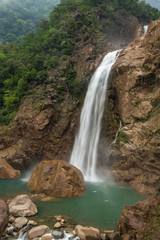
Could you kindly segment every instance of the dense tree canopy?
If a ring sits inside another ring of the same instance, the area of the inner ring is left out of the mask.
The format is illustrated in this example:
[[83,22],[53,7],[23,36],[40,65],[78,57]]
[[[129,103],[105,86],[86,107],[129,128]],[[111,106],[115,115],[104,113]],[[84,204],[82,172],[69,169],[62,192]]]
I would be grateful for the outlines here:
[[48,16],[50,11],[54,9],[52,8],[59,3],[59,0],[6,0],[0,0],[0,42],[4,43],[9,42],[7,43],[13,42],[16,40],[20,40],[28,33],[32,31],[33,32],[38,27],[38,23],[40,19],[44,17],[45,18]]
[[[36,84],[46,84],[46,82],[49,78],[48,74],[49,70],[57,68],[57,66],[61,66],[63,61],[70,58],[75,47],[77,36],[81,36],[84,42],[91,38],[92,43],[96,45],[96,35],[101,29],[101,19],[97,16],[97,12],[100,12],[107,24],[114,21],[114,13],[121,12],[124,14],[131,14],[138,17],[138,18],[142,23],[146,23],[159,17],[160,13],[155,9],[144,3],[137,0],[66,0],[62,0],[60,5],[54,8],[50,15],[48,20],[42,20],[39,27],[35,33],[31,33],[27,35],[22,43],[16,44],[10,44],[0,45],[0,124],[7,124],[13,116],[25,95],[30,94],[32,82],[36,82]],[[75,82],[76,76],[75,68],[71,65],[62,69],[61,70],[61,77],[65,77],[68,91],[77,98],[84,86],[84,81]],[[65,91],[60,82],[57,86],[57,92],[59,93]],[[59,100],[63,100],[62,96]],[[45,2],[50,2],[46,0]]]

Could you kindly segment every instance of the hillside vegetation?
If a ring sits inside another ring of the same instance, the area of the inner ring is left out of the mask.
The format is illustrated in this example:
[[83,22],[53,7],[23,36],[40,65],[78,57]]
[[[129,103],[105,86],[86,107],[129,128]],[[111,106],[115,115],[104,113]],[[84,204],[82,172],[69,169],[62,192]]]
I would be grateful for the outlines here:
[[47,18],[49,14],[50,11],[53,10],[54,6],[58,4],[60,0],[7,0],[9,1],[4,0],[0,0],[0,42],[5,43],[9,42],[7,43],[13,42],[17,40],[22,40],[25,35],[30,32],[33,32],[38,27],[38,23],[41,18]]
[[[51,13],[48,20],[42,20],[39,27],[35,33],[31,33],[27,35],[22,43],[17,44],[8,44],[0,46],[0,125],[8,124],[17,111],[25,95],[33,94],[36,85],[46,86],[50,82],[54,83],[55,88],[58,95],[58,101],[63,101],[64,99],[63,95],[67,92],[77,99],[79,99],[86,85],[85,79],[76,79],[76,71],[74,68],[74,63],[70,61],[72,54],[76,52],[77,42],[81,40],[84,43],[96,45],[98,41],[99,33],[103,32],[107,35],[109,34],[108,30],[112,23],[116,21],[116,14],[127,15],[133,15],[137,17],[141,23],[146,24],[160,17],[160,13],[155,9],[144,3],[137,0],[67,0],[63,0]],[[66,79],[63,83],[56,79],[50,77],[50,73],[57,69],[59,72],[59,77]],[[121,26],[121,22],[116,22],[122,32],[126,30]]]

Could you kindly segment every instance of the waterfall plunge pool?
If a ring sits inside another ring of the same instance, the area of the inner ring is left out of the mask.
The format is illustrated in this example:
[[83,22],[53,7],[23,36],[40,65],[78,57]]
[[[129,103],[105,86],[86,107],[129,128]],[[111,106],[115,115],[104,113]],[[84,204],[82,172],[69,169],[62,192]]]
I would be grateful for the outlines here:
[[[54,227],[50,220],[47,220],[55,215],[65,215],[71,217],[71,219],[79,224],[91,226],[96,227],[102,230],[109,229],[115,229],[120,216],[124,205],[129,205],[134,204],[140,200],[145,199],[145,197],[132,189],[128,187],[120,186],[112,182],[100,182],[98,183],[85,183],[86,187],[86,190],[83,196],[71,198],[60,198],[56,201],[48,202],[35,202],[38,208],[38,216],[35,218],[42,219],[46,219],[48,222],[45,223],[49,226],[49,222],[51,223],[50,227]],[[0,198],[5,199],[11,198],[17,195],[25,193],[31,195],[26,182],[21,179],[14,180],[0,180]]]

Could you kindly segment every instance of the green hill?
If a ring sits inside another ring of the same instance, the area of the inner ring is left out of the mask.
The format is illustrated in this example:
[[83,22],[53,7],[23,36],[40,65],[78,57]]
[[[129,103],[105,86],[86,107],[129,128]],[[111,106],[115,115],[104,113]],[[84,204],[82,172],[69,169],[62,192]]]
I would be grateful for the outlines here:
[[48,17],[50,11],[53,10],[54,6],[58,4],[60,0],[10,0],[6,1],[4,0],[0,0],[0,42],[4,43],[9,42],[13,42],[17,40],[21,40],[27,33],[32,32],[38,27],[38,23],[41,18],[45,18]]

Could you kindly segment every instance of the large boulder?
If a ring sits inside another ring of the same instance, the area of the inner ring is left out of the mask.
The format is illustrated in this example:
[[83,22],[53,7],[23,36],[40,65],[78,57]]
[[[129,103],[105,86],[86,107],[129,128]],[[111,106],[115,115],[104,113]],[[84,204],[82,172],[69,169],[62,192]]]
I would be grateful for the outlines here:
[[78,237],[82,240],[99,240],[101,239],[100,232],[98,229],[91,227],[84,227],[80,225],[77,225],[75,229],[75,231]]
[[17,196],[10,202],[9,207],[9,213],[14,216],[16,217],[33,216],[37,214],[37,208],[36,206],[27,195],[19,195]]
[[53,160],[51,161],[44,161],[38,164],[34,170],[30,179],[28,183],[30,190],[34,193],[43,193],[50,196],[63,197],[69,197],[81,195],[83,193],[85,189],[84,185],[84,181],[82,173],[75,167],[64,161],[60,160]]
[[8,223],[9,216],[8,211],[8,206],[6,202],[0,199],[0,238],[3,233],[5,228]]
[[0,160],[0,179],[12,179],[19,178],[20,176],[20,171],[18,170],[13,169],[11,165],[6,162],[5,160],[1,159]]

